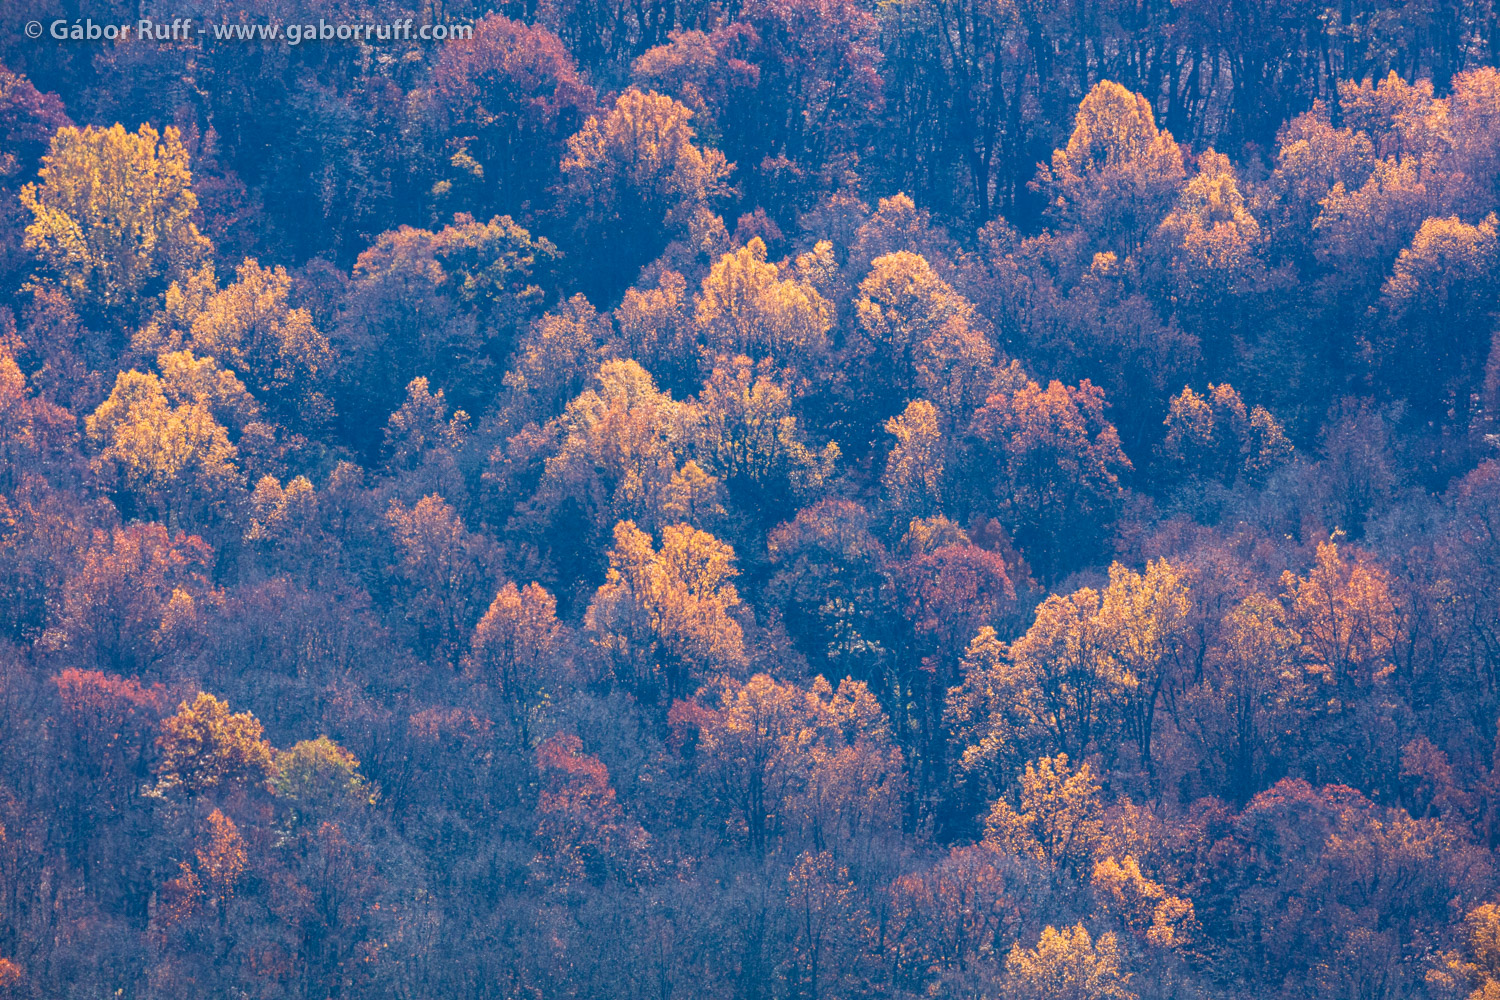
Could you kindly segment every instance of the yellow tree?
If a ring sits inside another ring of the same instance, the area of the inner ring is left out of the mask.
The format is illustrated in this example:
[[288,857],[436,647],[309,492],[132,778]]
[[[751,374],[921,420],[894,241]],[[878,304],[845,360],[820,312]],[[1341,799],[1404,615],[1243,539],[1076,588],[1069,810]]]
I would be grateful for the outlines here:
[[308,554],[319,540],[318,497],[310,480],[300,475],[292,479],[284,485],[275,477],[267,475],[259,480],[250,496],[249,524],[244,536],[245,541],[263,550],[277,568],[306,575],[309,563]]
[[630,278],[638,267],[658,254],[666,243],[668,234],[684,227],[696,212],[723,195],[730,166],[721,152],[697,146],[691,109],[661,94],[630,88],[622,93],[607,113],[590,117],[579,132],[571,137],[561,164],[563,197],[581,232],[583,245],[594,245],[607,234],[608,256],[591,262],[595,280],[602,284]]
[[583,295],[575,295],[558,308],[533,322],[521,339],[503,382],[511,397],[507,404],[512,426],[519,427],[532,420],[542,422],[559,414],[568,401],[581,392],[607,353],[610,330],[607,318],[601,317]]
[[134,134],[117,124],[112,127],[60,128],[54,135],[36,182],[22,188],[21,201],[34,217],[26,233],[26,247],[35,252],[79,305],[100,313],[124,308],[127,320],[142,298],[159,294],[168,282],[188,277],[208,257],[212,248],[193,223],[198,201],[192,190],[188,154],[176,129],[168,128],[162,134],[145,124]]
[[618,354],[635,359],[664,387],[679,396],[692,392],[699,383],[700,362],[695,308],[687,289],[686,279],[678,271],[666,270],[658,276],[655,288],[629,288],[613,314],[619,335]]
[[493,694],[508,715],[522,746],[530,746],[530,731],[536,707],[557,693],[564,676],[559,660],[565,631],[556,615],[556,600],[536,582],[519,589],[509,582],[496,596],[474,630],[469,654],[465,661],[465,674]]
[[1138,574],[1116,562],[1109,568],[1110,583],[1103,593],[1099,611],[1102,627],[1107,632],[1110,654],[1119,672],[1125,728],[1148,770],[1155,774],[1152,750],[1157,708],[1177,654],[1187,646],[1189,623],[1189,592],[1179,573],[1164,558],[1148,563],[1145,574]]
[[192,702],[182,701],[175,715],[163,720],[157,742],[160,757],[156,765],[158,788],[164,791],[180,790],[195,795],[224,788],[263,788],[275,774],[275,750],[263,737],[263,725],[249,712],[231,713],[227,704],[207,692],[199,692]]
[[1080,103],[1073,129],[1066,146],[1053,152],[1050,166],[1039,171],[1038,184],[1047,195],[1055,216],[1062,222],[1078,226],[1109,249],[1125,253],[1135,250],[1162,218],[1185,177],[1182,152],[1169,132],[1158,130],[1149,99],[1107,79],[1096,84]]
[[1172,472],[1181,477],[1215,480],[1229,487],[1241,478],[1252,483],[1262,482],[1268,474],[1290,461],[1294,449],[1279,422],[1261,406],[1247,408],[1238,391],[1226,383],[1209,386],[1206,397],[1186,387],[1170,401],[1162,454]]
[[1009,1000],[1136,1000],[1136,995],[1128,989],[1130,973],[1121,968],[1116,937],[1112,934],[1103,934],[1094,940],[1082,924],[1060,931],[1050,926],[1045,927],[1035,947],[1027,950],[1018,942],[1006,958],[1003,995]]
[[210,356],[242,375],[257,396],[277,403],[282,411],[313,423],[332,416],[331,405],[320,389],[327,388],[334,373],[334,356],[327,339],[314,325],[308,310],[289,306],[288,297],[292,281],[283,267],[266,268],[249,258],[239,266],[235,282],[207,300],[191,323],[189,345],[196,354]]
[[691,683],[704,681],[720,673],[735,673],[745,665],[743,631],[735,616],[740,607],[739,595],[731,581],[737,575],[731,546],[685,523],[664,527],[660,550],[654,547],[650,536],[628,520],[616,525],[606,581],[597,591],[584,619],[596,645],[617,676],[645,700],[670,700],[687,692]]
[[111,394],[85,421],[88,440],[97,450],[93,465],[96,472],[114,480],[120,490],[133,497],[140,510],[156,512],[171,524],[227,504],[243,487],[241,474],[235,463],[239,453],[207,405],[196,401],[174,406],[166,395],[164,382],[156,375],[132,370],[118,374]]
[[1003,798],[996,800],[985,820],[985,842],[1019,856],[1033,859],[1052,871],[1089,872],[1103,832],[1099,782],[1088,762],[1073,770],[1065,753],[1052,758],[1044,757],[1027,765],[1020,781],[1015,805]]
[[813,287],[795,278],[783,279],[776,265],[766,261],[767,250],[764,241],[757,236],[735,252],[721,256],[704,279],[696,305],[696,321],[707,358],[723,355],[748,355],[754,362],[773,358],[796,369],[804,377],[810,377],[823,365],[834,310]]
[[1288,570],[1283,576],[1283,602],[1287,609],[1289,622],[1301,638],[1301,657],[1307,671],[1340,688],[1366,688],[1391,675],[1397,668],[1392,656],[1403,623],[1401,612],[1393,595],[1393,582],[1385,569],[1358,552],[1352,560],[1340,552],[1336,542],[1320,543],[1314,565],[1301,578]]
[[680,734],[696,729],[700,753],[700,773],[731,829],[741,831],[757,854],[764,855],[774,838],[801,833],[815,850],[842,853],[850,844],[870,845],[872,836],[899,828],[901,795],[905,787],[903,758],[892,739],[886,717],[866,685],[846,678],[836,690],[821,676],[807,690],[759,673],[743,683],[724,681],[715,706],[706,706],[693,699],[675,704],[668,720]]
[[1014,683],[1021,690],[1028,715],[1056,748],[1077,758],[1096,751],[1113,752],[1116,733],[1121,722],[1118,710],[1132,682],[1113,655],[1113,632],[1101,614],[1101,594],[1089,587],[1066,596],[1052,595],[1038,607],[1033,625],[1010,647],[1010,659],[1020,672]]
[[947,464],[947,440],[939,424],[938,410],[925,400],[915,400],[907,405],[903,413],[886,421],[885,430],[897,439],[888,455],[880,483],[886,502],[898,524],[939,514],[943,510],[945,468]]
[[1472,226],[1455,217],[1426,219],[1406,249],[1402,250],[1382,288],[1379,309],[1383,321],[1367,347],[1368,362],[1384,385],[1435,417],[1458,406],[1460,412],[1467,410],[1475,386],[1479,383],[1490,351],[1500,289],[1500,241],[1497,237],[1498,218],[1492,213]]
[[1162,885],[1148,878],[1143,874],[1135,857],[1128,855],[1120,862],[1112,855],[1095,863],[1090,881],[1101,909],[1121,921],[1130,932],[1155,947],[1167,950],[1178,950],[1193,945],[1201,932],[1191,900],[1173,895]]
[[1269,276],[1264,260],[1265,241],[1261,227],[1240,190],[1236,174],[1227,157],[1210,149],[1199,156],[1197,173],[1185,184],[1172,211],[1160,222],[1153,239],[1163,272],[1161,279],[1172,298],[1178,318],[1199,340],[1209,358],[1216,362],[1225,357],[1247,323],[1249,297],[1269,287]]
[[808,446],[797,418],[792,412],[794,393],[768,360],[755,366],[749,357],[718,358],[698,400],[699,454],[730,488],[742,492],[746,510],[777,517],[793,500],[815,494],[829,477],[840,454],[837,444],[829,443],[819,453]]
[[1439,953],[1426,976],[1427,986],[1446,1000],[1494,1000],[1500,996],[1500,907],[1492,903],[1477,907],[1467,914],[1461,928],[1461,945],[1459,949]]
[[871,408],[865,420],[894,415],[908,395],[923,391],[940,402],[974,402],[985,387],[983,378],[974,369],[988,369],[994,354],[984,337],[974,331],[975,315],[972,305],[950,287],[921,255],[903,250],[877,257],[858,289],[854,306],[857,323],[847,343],[850,366],[843,376],[852,382],[851,395],[858,404]]
[[658,390],[649,374],[633,360],[617,359],[602,363],[591,387],[570,402],[562,416],[549,424],[548,431],[555,438],[534,497],[523,515],[548,527],[550,539],[573,542],[583,558],[592,558],[612,527],[624,519],[656,526],[665,492],[678,470],[679,457],[687,454],[696,426],[697,408]]

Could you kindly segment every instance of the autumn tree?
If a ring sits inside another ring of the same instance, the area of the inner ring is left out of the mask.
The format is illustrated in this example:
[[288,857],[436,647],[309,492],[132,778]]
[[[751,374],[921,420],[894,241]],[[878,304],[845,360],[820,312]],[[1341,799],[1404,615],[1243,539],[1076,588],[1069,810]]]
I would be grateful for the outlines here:
[[455,510],[441,497],[431,493],[410,507],[393,498],[386,514],[386,524],[399,561],[394,570],[408,596],[404,614],[417,631],[424,648],[440,662],[456,667],[461,649],[479,618],[492,578],[493,550],[488,538],[468,531]]
[[1152,238],[1162,258],[1163,278],[1175,299],[1177,316],[1199,339],[1208,358],[1217,362],[1236,348],[1235,339],[1246,336],[1258,295],[1270,290],[1274,279],[1267,266],[1265,233],[1249,207],[1231,163],[1225,155],[1209,150],[1199,156],[1196,173],[1184,185],[1172,211],[1163,218]]
[[949,463],[949,443],[939,423],[937,412],[930,402],[915,399],[900,415],[886,421],[885,430],[896,439],[887,457],[881,483],[889,507],[898,523],[939,513],[943,508],[945,472]]
[[787,877],[787,897],[791,951],[788,974],[791,988],[813,1000],[830,994],[837,995],[843,984],[856,981],[856,966],[863,953],[861,937],[868,920],[860,905],[847,867],[839,864],[829,852],[802,852]]
[[700,349],[697,339],[696,307],[688,293],[686,278],[678,271],[666,270],[659,275],[653,288],[632,287],[626,290],[622,301],[613,314],[619,337],[620,354],[634,359],[649,372],[660,386],[678,396],[684,396],[694,391],[700,383]]
[[905,780],[903,756],[892,740],[885,715],[865,684],[846,679],[835,689],[821,677],[807,690],[758,673],[747,681],[721,684],[717,705],[685,700],[674,705],[669,718],[675,730],[696,735],[699,770],[721,816],[762,857],[776,839],[791,836],[838,855],[891,829],[898,823]]
[[98,450],[91,467],[107,481],[111,481],[144,512],[156,513],[173,525],[183,521],[192,523],[232,502],[243,487],[243,477],[236,464],[239,455],[226,430],[202,402],[172,404],[158,375],[133,370],[119,373],[109,396],[84,422],[89,441]]
[[1014,805],[1005,798],[997,799],[985,820],[985,841],[1017,855],[1032,859],[1053,871],[1088,872],[1102,832],[1099,782],[1088,762],[1073,769],[1065,753],[1026,764]]
[[1063,224],[1079,226],[1104,248],[1127,253],[1137,249],[1165,214],[1185,176],[1182,152],[1170,133],[1159,130],[1149,99],[1106,79],[1094,85],[1080,104],[1067,145],[1053,152],[1050,164],[1039,171],[1037,183],[1047,196],[1053,215]]
[[56,746],[62,767],[82,778],[63,799],[62,810],[70,828],[66,831],[71,851],[90,852],[89,841],[129,826],[132,811],[126,805],[150,781],[156,729],[168,705],[166,689],[160,684],[144,685],[132,678],[90,670],[70,668],[52,678],[62,710],[57,717],[58,735]]
[[1106,933],[1093,939],[1083,924],[1059,931],[1050,926],[1044,928],[1035,947],[1028,949],[1017,943],[1006,958],[1004,983],[1007,995],[1022,1000],[1133,1000],[1137,996],[1127,988],[1132,975],[1121,967],[1116,936]]
[[773,359],[799,372],[805,378],[813,376],[824,364],[833,309],[815,289],[794,276],[784,277],[776,265],[768,262],[765,242],[757,236],[733,253],[721,256],[704,279],[696,303],[696,320],[706,357],[745,355],[757,362]]
[[1169,951],[1190,947],[1201,932],[1194,914],[1191,900],[1174,895],[1165,887],[1145,876],[1135,858],[1128,854],[1122,862],[1111,856],[1095,863],[1090,881],[1102,909],[1123,923],[1128,930],[1154,947]]
[[1440,953],[1425,977],[1428,986],[1446,996],[1485,1000],[1500,993],[1500,908],[1491,903],[1473,909],[1464,918],[1459,934],[1460,948]]
[[1158,708],[1165,688],[1182,673],[1176,658],[1187,650],[1190,606],[1188,589],[1179,572],[1164,559],[1149,562],[1143,575],[1116,563],[1109,569],[1109,584],[1103,592],[1099,608],[1100,624],[1107,637],[1109,655],[1121,674],[1124,726],[1147,770],[1155,775],[1153,746]]
[[1044,388],[1027,378],[1011,386],[1002,386],[973,417],[970,431],[993,455],[996,495],[1003,517],[1012,525],[1016,541],[1045,579],[1095,550],[1125,495],[1119,477],[1133,468],[1121,448],[1116,427],[1106,418],[1104,393],[1086,380],[1075,387],[1053,380]]
[[1293,448],[1282,427],[1268,411],[1258,405],[1247,409],[1240,395],[1229,384],[1209,385],[1206,397],[1188,387],[1172,398],[1165,424],[1167,432],[1161,448],[1163,456],[1175,474],[1186,478],[1217,481],[1229,487],[1239,480],[1260,481],[1292,458]]
[[427,377],[417,377],[407,385],[405,399],[386,421],[383,437],[383,449],[387,470],[399,478],[402,492],[431,491],[463,497],[466,485],[459,467],[459,457],[470,438],[470,415],[462,409],[450,410],[447,394],[441,389],[434,392]]
[[540,459],[543,466],[532,496],[516,513],[516,528],[534,528],[565,568],[581,562],[594,565],[615,524],[626,519],[656,527],[664,523],[665,506],[682,459],[689,454],[697,419],[697,408],[658,390],[648,373],[632,360],[609,360],[600,366],[590,387],[569,402],[563,414],[544,428]]
[[584,296],[576,295],[556,309],[535,320],[522,336],[502,381],[510,395],[507,415],[512,426],[519,427],[529,421],[544,422],[561,413],[568,401],[580,394],[610,349],[611,332],[607,317],[600,316]]
[[159,759],[156,765],[157,788],[165,793],[179,791],[194,796],[208,792],[257,789],[275,776],[275,749],[263,739],[262,724],[249,712],[231,713],[227,704],[205,692],[199,692],[191,702],[183,701],[175,714],[163,720],[157,742]]
[[770,532],[767,552],[774,569],[768,589],[799,649],[830,676],[848,675],[874,684],[887,651],[884,619],[889,553],[871,530],[871,515],[863,508],[849,500],[827,499],[799,511],[795,517]]
[[276,753],[271,787],[278,799],[290,806],[300,820],[305,821],[338,815],[367,806],[376,801],[377,793],[359,771],[359,762],[351,752],[325,735],[311,740],[300,741],[288,749]]
[[792,407],[795,387],[767,361],[754,366],[744,355],[718,359],[699,397],[699,451],[706,463],[740,499],[745,510],[762,519],[784,509],[791,501],[815,497],[831,477],[840,452],[832,441],[819,451],[810,446]]
[[127,324],[145,301],[165,290],[164,283],[187,276],[208,256],[212,249],[193,222],[198,200],[192,190],[188,153],[176,128],[160,133],[145,124],[134,134],[117,124],[110,128],[60,128],[55,134],[38,176],[39,183],[23,187],[20,198],[35,220],[27,227],[26,244],[82,308]]
[[1020,925],[1016,873],[1004,855],[983,844],[957,846],[928,869],[902,875],[889,887],[890,921],[887,947],[898,975],[914,987],[929,980],[935,969],[952,970],[961,975],[982,969],[988,963],[997,962]]
[[746,58],[742,50],[749,26],[740,21],[709,32],[698,30],[679,30],[671,32],[669,41],[650,48],[635,60],[631,67],[631,82],[641,89],[652,90],[671,96],[693,111],[695,128],[702,137],[719,145],[726,139],[724,129],[734,127],[744,116],[745,102],[754,100],[754,91],[760,80],[759,68]]
[[274,566],[288,570],[298,566],[306,567],[309,547],[316,545],[321,532],[316,492],[310,480],[302,475],[291,479],[284,485],[273,476],[266,475],[259,480],[249,498],[250,514],[244,540],[259,548],[263,548]]
[[872,417],[896,415],[906,400],[919,391],[938,403],[950,403],[956,408],[982,394],[993,351],[982,335],[972,329],[977,322],[972,305],[950,287],[923,257],[905,250],[875,258],[870,272],[860,284],[854,305],[858,327],[847,343],[852,369],[846,373],[854,398]]
[[996,623],[1011,610],[1016,594],[1001,555],[976,547],[965,539],[917,554],[898,568],[893,578],[900,608],[908,623],[899,671],[888,693],[902,725],[909,725],[921,751],[920,758],[928,788],[941,784],[947,771],[942,720],[947,690],[959,682],[963,651],[969,637]]
[[12,353],[0,343],[0,489],[14,489],[24,469],[61,465],[77,434],[75,417],[66,410],[36,395],[28,384]]
[[433,200],[451,210],[469,211],[483,218],[505,212],[528,218],[544,212],[566,140],[594,109],[595,95],[558,37],[546,29],[491,13],[475,23],[473,37],[442,46],[432,66],[430,86],[414,94],[415,109],[424,130],[423,139],[439,148],[421,148],[421,155],[433,157]]
[[1291,666],[1301,637],[1287,625],[1282,607],[1262,595],[1251,595],[1224,616],[1217,643],[1205,660],[1201,677],[1182,692],[1177,726],[1201,748],[1200,753],[1232,801],[1242,805],[1269,783],[1279,769],[1286,766],[1286,736],[1301,705],[1300,680]]
[[464,672],[502,705],[523,746],[528,746],[536,710],[550,698],[559,693],[560,683],[568,674],[562,656],[566,633],[556,616],[556,600],[541,587],[533,582],[520,589],[509,582],[496,596],[474,630]]
[[692,684],[725,672],[733,674],[745,664],[743,631],[736,618],[741,602],[732,580],[737,574],[732,547],[708,534],[683,523],[662,528],[660,548],[630,520],[616,525],[606,582],[598,589],[584,619],[596,648],[616,677],[645,701],[669,700],[690,692]]
[[539,822],[537,837],[542,850],[532,865],[546,874],[556,889],[565,890],[574,883],[600,882],[611,877],[629,883],[650,875],[650,837],[640,825],[627,817],[610,782],[608,771],[598,758],[582,752],[582,743],[576,735],[564,733],[551,737],[536,749],[536,762],[543,784],[537,808]]
[[315,328],[310,314],[305,308],[293,308],[288,302],[291,280],[283,268],[265,268],[251,258],[239,266],[234,283],[206,300],[191,323],[187,345],[197,355],[211,356],[243,378],[255,396],[275,406],[285,416],[295,418],[304,426],[332,418],[328,395],[334,375],[334,358],[327,338]]
[[76,570],[67,576],[46,640],[80,662],[111,674],[130,676],[151,672],[180,652],[191,650],[201,639],[205,611],[219,598],[209,580],[215,553],[200,537],[170,532],[160,524],[137,524],[95,533]]
[[1427,219],[1395,262],[1393,270],[1382,286],[1380,308],[1384,325],[1369,344],[1369,361],[1383,384],[1418,408],[1432,413],[1467,410],[1489,352],[1495,313],[1493,303],[1500,274],[1500,245],[1496,238],[1497,219],[1492,214],[1475,225],[1466,224],[1455,217]]
[[425,377],[452,395],[457,405],[473,409],[491,390],[488,381],[513,348],[518,330],[545,307],[547,279],[557,259],[557,248],[504,215],[484,223],[462,213],[437,231],[404,227],[380,235],[356,260],[349,289],[333,338],[352,405],[337,407],[351,419],[380,419],[396,407],[400,392],[415,377]]
[[596,245],[604,233],[630,235],[612,241],[607,259],[591,258],[580,275],[589,277],[588,285],[607,298],[665,246],[671,235],[684,227],[695,211],[723,196],[729,165],[720,151],[698,147],[689,108],[658,93],[630,89],[621,94],[607,114],[591,116],[571,139],[561,165],[564,202],[577,222],[580,242],[585,246]]

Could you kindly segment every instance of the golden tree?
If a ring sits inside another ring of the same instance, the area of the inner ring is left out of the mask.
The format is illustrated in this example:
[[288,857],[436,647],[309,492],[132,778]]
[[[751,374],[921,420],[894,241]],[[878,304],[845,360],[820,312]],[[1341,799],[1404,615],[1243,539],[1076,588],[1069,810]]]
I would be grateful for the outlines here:
[[831,442],[819,452],[810,448],[793,410],[794,390],[768,360],[754,365],[749,357],[718,358],[698,400],[699,454],[730,488],[744,491],[746,509],[776,515],[793,499],[815,494],[830,476],[841,451]]
[[1127,855],[1122,862],[1111,856],[1096,862],[1091,877],[1091,884],[1102,908],[1117,918],[1134,934],[1156,947],[1168,950],[1179,950],[1192,945],[1201,932],[1191,900],[1171,894],[1164,886],[1146,877],[1134,856]]
[[570,138],[561,164],[562,194],[587,243],[593,243],[606,233],[610,235],[609,260],[594,261],[599,277],[626,278],[636,267],[655,256],[666,243],[666,234],[685,227],[696,211],[723,196],[730,166],[721,152],[697,146],[691,109],[665,96],[632,88],[622,92],[609,112],[589,117],[581,130]]
[[231,713],[227,704],[207,692],[199,692],[192,702],[182,701],[175,715],[163,720],[157,742],[160,758],[156,766],[159,788],[165,791],[180,789],[191,795],[227,788],[263,788],[275,774],[275,750],[263,737],[263,725],[249,712]]
[[795,278],[783,278],[776,265],[766,261],[766,243],[757,236],[735,252],[721,256],[704,279],[696,303],[696,321],[707,357],[744,354],[757,361],[773,358],[798,370],[805,378],[812,375],[822,366],[833,314],[832,306],[812,287]]
[[206,301],[191,323],[189,345],[196,354],[210,356],[242,375],[257,396],[279,403],[283,411],[307,421],[325,420],[332,415],[331,405],[320,390],[328,388],[334,374],[334,356],[327,338],[315,328],[309,311],[288,305],[291,280],[284,268],[266,268],[249,258],[239,266],[235,282]]
[[1185,176],[1182,152],[1170,133],[1159,130],[1148,98],[1106,79],[1097,83],[1081,101],[1070,138],[1064,147],[1053,152],[1050,165],[1039,172],[1038,183],[1048,197],[1056,217],[1082,227],[1091,237],[1105,242],[1108,248],[1128,252],[1136,249],[1165,213]]
[[523,746],[529,746],[532,716],[539,704],[558,693],[560,683],[564,678],[559,660],[565,629],[556,617],[556,599],[535,582],[518,589],[512,582],[499,591],[474,630],[464,673],[492,693],[503,706]]
[[239,453],[206,405],[195,401],[173,406],[166,394],[166,386],[157,375],[133,370],[119,373],[109,397],[85,420],[88,439],[98,450],[93,466],[98,473],[113,478],[123,492],[132,495],[142,509],[156,512],[170,522],[192,518],[230,501],[243,487],[242,476],[235,463]]
[[36,183],[23,187],[20,200],[34,217],[26,232],[26,247],[36,252],[78,304],[101,313],[117,309],[133,310],[140,299],[160,293],[167,282],[186,278],[207,258],[212,248],[193,223],[198,201],[192,189],[188,154],[176,129],[168,127],[163,134],[144,124],[133,134],[117,124],[109,128],[61,128],[54,135]]
[[927,400],[915,400],[907,405],[903,413],[886,421],[885,430],[897,439],[887,457],[880,483],[888,506],[899,523],[940,513],[943,508],[944,478],[947,462],[947,442],[939,423],[937,410]]
[[1102,627],[1108,633],[1109,652],[1119,673],[1125,727],[1146,767],[1154,774],[1153,741],[1157,708],[1178,654],[1185,650],[1188,636],[1189,592],[1179,573],[1164,558],[1148,563],[1145,574],[1139,574],[1117,563],[1110,565],[1110,583],[1103,593],[1099,611]]
[[686,693],[691,682],[705,680],[721,672],[736,673],[745,663],[742,628],[734,616],[740,609],[739,595],[731,581],[737,575],[731,546],[685,523],[664,527],[659,551],[649,535],[628,520],[616,525],[606,581],[597,591],[584,619],[597,649],[606,656],[616,675],[644,698],[669,700]]
[[1128,990],[1130,973],[1121,968],[1116,937],[1112,934],[1103,934],[1094,940],[1082,924],[1060,931],[1050,926],[1045,927],[1035,947],[1028,949],[1017,943],[1005,961],[1004,995],[1015,1000],[1135,1000],[1136,995]]
[[1102,834],[1100,786],[1088,762],[1074,769],[1065,753],[1052,758],[1042,758],[1027,765],[1021,779],[1016,806],[1002,798],[996,801],[985,820],[985,842],[1022,857],[1031,858],[1053,871],[1063,870],[1078,873],[1089,871]]
[[1247,408],[1238,391],[1227,384],[1209,385],[1206,397],[1187,387],[1171,399],[1165,423],[1167,430],[1161,452],[1175,475],[1204,480],[1216,480],[1228,487],[1241,479],[1256,484],[1292,459],[1293,447],[1279,422],[1262,406]]

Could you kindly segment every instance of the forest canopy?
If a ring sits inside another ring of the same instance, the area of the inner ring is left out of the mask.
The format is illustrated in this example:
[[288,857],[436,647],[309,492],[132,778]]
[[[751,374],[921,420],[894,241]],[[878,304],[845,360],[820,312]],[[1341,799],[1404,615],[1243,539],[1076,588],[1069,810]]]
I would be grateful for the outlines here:
[[[379,2],[58,0],[46,10],[0,10],[0,997],[775,1000],[1495,1000],[1500,988],[1500,16],[1491,4],[869,0]],[[440,22],[473,27],[451,39],[179,36],[60,41],[30,25],[188,16],[198,25]]]

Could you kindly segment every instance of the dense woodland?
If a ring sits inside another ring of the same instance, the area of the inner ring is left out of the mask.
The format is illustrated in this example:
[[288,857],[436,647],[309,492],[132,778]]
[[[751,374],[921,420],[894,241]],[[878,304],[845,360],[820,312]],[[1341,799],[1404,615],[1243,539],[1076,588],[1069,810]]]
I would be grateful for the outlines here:
[[[518,0],[499,8],[386,0],[55,0],[46,12],[7,3],[0,27],[0,998],[964,1000],[1497,1000],[1500,990],[1500,21],[1491,0]],[[30,41],[20,27],[33,16],[130,23],[142,15],[206,22],[472,20],[461,42]]]

